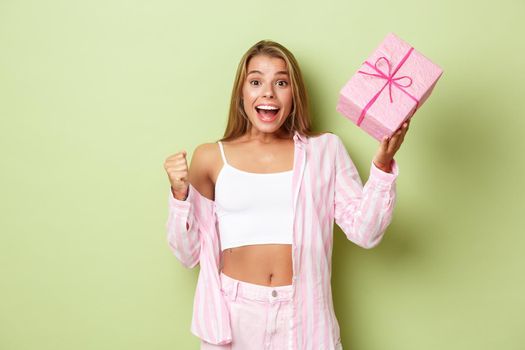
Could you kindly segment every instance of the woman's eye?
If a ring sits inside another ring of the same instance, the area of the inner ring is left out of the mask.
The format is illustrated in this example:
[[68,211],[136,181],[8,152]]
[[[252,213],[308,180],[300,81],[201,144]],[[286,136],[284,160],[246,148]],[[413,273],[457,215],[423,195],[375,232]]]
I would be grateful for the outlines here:
[[289,83],[287,81],[281,80],[276,83],[280,86],[285,86]]
[[259,85],[259,81],[257,80],[254,80],[250,81],[251,86],[252,85],[256,85],[255,86]]

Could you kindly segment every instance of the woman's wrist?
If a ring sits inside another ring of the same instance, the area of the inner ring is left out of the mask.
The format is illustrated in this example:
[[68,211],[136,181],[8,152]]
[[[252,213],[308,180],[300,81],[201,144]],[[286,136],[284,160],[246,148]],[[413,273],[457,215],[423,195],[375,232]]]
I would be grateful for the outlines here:
[[393,172],[392,171],[392,161],[390,161],[388,165],[386,165],[380,162],[375,161],[373,162],[376,167],[384,172],[389,173]]
[[173,190],[173,188],[171,188],[172,193],[175,199],[182,201],[185,201],[187,199],[189,192],[189,190],[186,190],[186,192],[182,194]]

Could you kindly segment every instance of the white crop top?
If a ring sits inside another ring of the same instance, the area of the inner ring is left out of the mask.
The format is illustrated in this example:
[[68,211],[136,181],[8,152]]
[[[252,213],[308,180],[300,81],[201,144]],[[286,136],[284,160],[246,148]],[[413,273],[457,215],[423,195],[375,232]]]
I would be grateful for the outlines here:
[[292,210],[292,170],[283,172],[271,173],[255,173],[243,171],[232,166],[227,163],[222,143],[218,141],[224,164],[218,175],[215,186],[215,200],[220,240],[222,250],[233,247],[257,244],[292,244],[293,215]]

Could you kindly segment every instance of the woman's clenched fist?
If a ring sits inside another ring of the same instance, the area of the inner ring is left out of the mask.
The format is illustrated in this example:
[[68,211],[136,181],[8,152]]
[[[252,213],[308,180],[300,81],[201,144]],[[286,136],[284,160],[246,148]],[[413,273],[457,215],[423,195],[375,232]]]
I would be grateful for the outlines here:
[[184,150],[170,156],[166,159],[164,163],[164,167],[167,173],[171,186],[173,194],[176,199],[183,200],[186,198],[188,191],[189,187],[188,176],[188,165],[186,159],[186,151]]

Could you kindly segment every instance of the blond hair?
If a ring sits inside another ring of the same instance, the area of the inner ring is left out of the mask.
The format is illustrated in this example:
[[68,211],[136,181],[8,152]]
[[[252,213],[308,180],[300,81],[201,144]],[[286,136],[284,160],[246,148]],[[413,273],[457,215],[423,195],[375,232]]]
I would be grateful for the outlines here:
[[290,113],[282,127],[291,138],[296,130],[302,135],[309,136],[315,136],[319,134],[312,131],[309,108],[309,103],[306,89],[299,65],[291,52],[279,43],[268,40],[261,40],[248,49],[242,57],[238,66],[232,90],[228,120],[225,132],[221,141],[226,141],[234,139],[243,135],[249,130],[250,122],[244,110],[242,103],[242,91],[244,80],[246,79],[247,69],[250,59],[257,55],[265,55],[274,58],[280,58],[285,61],[288,71],[292,92],[292,108]]

